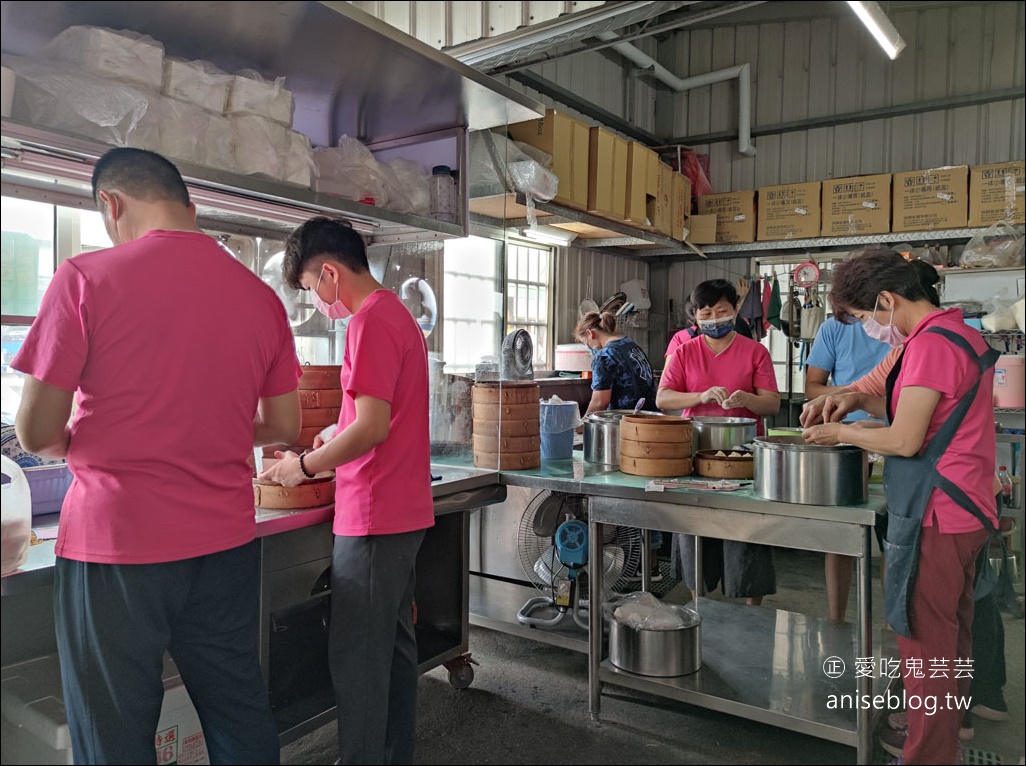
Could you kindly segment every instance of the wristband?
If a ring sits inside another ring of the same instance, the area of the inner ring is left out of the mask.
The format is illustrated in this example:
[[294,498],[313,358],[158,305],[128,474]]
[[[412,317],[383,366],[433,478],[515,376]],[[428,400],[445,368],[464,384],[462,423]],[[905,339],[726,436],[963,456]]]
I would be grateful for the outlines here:
[[315,478],[315,474],[310,473],[307,469],[305,465],[304,459],[307,453],[305,450],[304,452],[299,455],[299,466],[303,474],[306,478],[311,479]]

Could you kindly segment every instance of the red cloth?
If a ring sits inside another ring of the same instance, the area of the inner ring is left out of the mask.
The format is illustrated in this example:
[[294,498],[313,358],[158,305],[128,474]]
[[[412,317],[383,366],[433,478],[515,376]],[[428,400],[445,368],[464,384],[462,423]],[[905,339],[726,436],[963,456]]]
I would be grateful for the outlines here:
[[[969,533],[943,534],[935,527],[922,527],[918,571],[909,607],[909,617],[913,630],[913,638],[897,637],[902,663],[903,684],[907,703],[913,699],[936,702],[936,711],[931,715],[928,706],[908,704],[908,735],[903,752],[905,764],[958,764],[958,734],[966,709],[953,704],[957,698],[968,704],[973,671],[967,661],[973,657],[972,628],[974,612],[973,585],[976,557],[988,538],[983,528]],[[947,677],[936,677],[930,669],[940,667],[939,661],[944,661]],[[967,677],[957,678],[956,660],[969,671]],[[917,679],[916,667],[924,677]]]
[[763,286],[762,297],[762,320],[764,333],[768,333],[771,327],[769,320],[769,306],[772,294],[771,279],[765,277],[762,281]]

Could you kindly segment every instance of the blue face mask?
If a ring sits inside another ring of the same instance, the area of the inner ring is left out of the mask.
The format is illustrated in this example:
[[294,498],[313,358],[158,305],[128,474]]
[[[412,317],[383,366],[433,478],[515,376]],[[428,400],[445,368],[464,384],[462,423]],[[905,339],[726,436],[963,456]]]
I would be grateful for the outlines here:
[[730,316],[719,319],[703,320],[696,321],[702,334],[714,339],[719,339],[725,337],[734,330],[734,316]]

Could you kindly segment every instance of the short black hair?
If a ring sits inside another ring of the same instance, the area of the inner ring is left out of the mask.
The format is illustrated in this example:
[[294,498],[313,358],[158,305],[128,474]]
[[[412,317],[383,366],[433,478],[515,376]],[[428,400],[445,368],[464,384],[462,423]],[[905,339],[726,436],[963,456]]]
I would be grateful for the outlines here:
[[99,191],[119,190],[133,198],[148,202],[169,201],[188,206],[190,202],[189,193],[180,173],[175,165],[161,155],[147,150],[123,147],[109,150],[97,162],[92,173],[92,189],[94,201],[99,201]]
[[900,254],[885,247],[877,246],[854,251],[844,260],[834,265],[831,273],[832,285],[829,295],[835,318],[845,324],[856,322],[853,311],[871,311],[875,306],[880,292],[888,291],[911,301],[932,300],[927,294],[922,273]]
[[702,282],[693,289],[690,298],[690,310],[692,314],[703,308],[709,308],[726,298],[732,307],[736,308],[738,297],[736,289],[730,282],[722,279],[715,279]]
[[353,272],[359,274],[369,271],[365,243],[349,222],[344,220],[321,216],[312,218],[299,226],[289,237],[286,243],[282,269],[283,281],[294,289],[302,289],[300,277],[308,265],[317,258],[328,258],[336,260]]

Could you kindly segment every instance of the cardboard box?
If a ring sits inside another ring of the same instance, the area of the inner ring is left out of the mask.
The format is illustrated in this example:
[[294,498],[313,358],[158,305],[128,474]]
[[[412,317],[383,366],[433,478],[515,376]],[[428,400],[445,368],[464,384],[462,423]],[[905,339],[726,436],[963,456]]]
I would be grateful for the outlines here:
[[704,195],[699,198],[699,214],[716,214],[716,243],[749,243],[755,241],[756,233],[755,190]]
[[891,174],[879,174],[826,180],[822,181],[822,236],[849,236],[888,233],[890,229],[891,199]]
[[965,228],[968,216],[968,166],[957,166],[897,173],[893,174],[892,207],[892,231],[897,232]]
[[757,239],[763,241],[801,239],[819,237],[821,229],[821,181],[761,187],[758,191],[758,206]]
[[625,218],[627,182],[628,141],[603,128],[595,127],[590,129],[587,207],[588,212],[621,221]]
[[1026,220],[1024,211],[1024,160],[970,167],[968,227],[984,227],[1005,219],[1014,224],[1023,224]]
[[656,194],[652,196],[647,196],[647,216],[651,227],[663,234],[669,236],[672,230],[673,209],[672,204],[672,187],[674,171],[667,165],[657,160],[654,170],[656,178]]
[[657,157],[654,152],[634,141],[630,141],[628,145],[627,178],[627,190],[624,220],[633,223],[643,225],[647,225],[647,204],[648,170],[652,157]]
[[693,244],[712,244],[716,242],[716,232],[717,216],[714,214],[704,214],[700,215],[692,215],[688,216],[686,224],[688,230],[687,241]]
[[543,151],[552,156],[552,170],[559,180],[557,196],[552,199],[554,203],[585,210],[588,204],[588,173],[590,130],[587,126],[562,113],[549,109],[544,118],[509,125],[508,131],[513,140],[524,142]]
[[691,180],[679,172],[674,172],[672,179],[672,219],[670,236],[675,239],[684,239],[684,230],[687,225],[687,217],[690,213],[691,207]]

